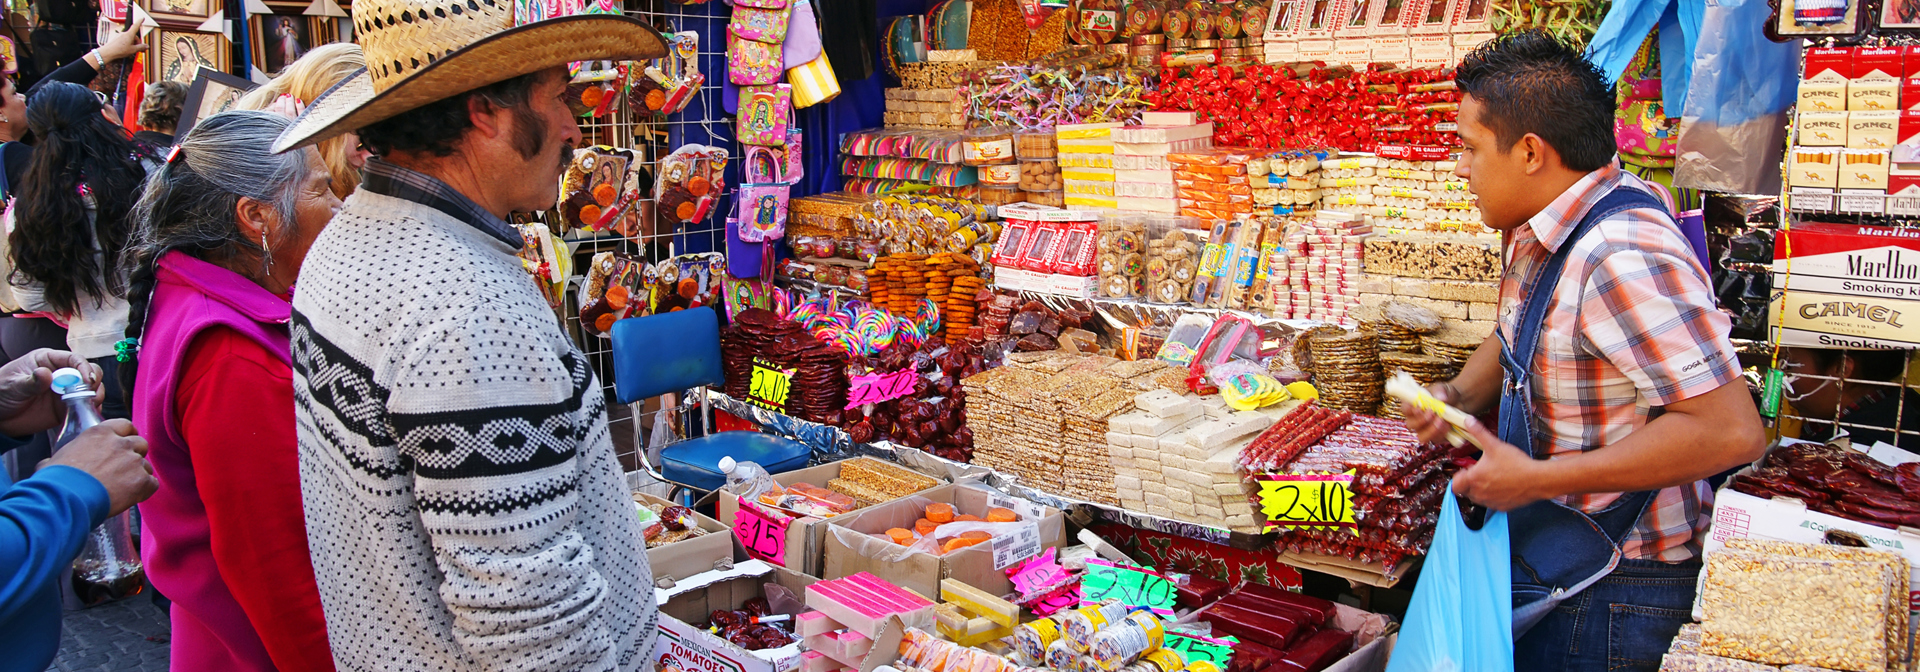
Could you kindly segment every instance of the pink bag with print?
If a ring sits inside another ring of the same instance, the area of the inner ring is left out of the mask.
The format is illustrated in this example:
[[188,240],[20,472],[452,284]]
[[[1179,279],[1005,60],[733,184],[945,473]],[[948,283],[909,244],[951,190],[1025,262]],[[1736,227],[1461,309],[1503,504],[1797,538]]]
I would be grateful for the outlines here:
[[791,85],[782,83],[770,85],[741,87],[740,102],[736,119],[736,139],[740,144],[776,147],[785,146],[792,113],[791,104]]
[[784,227],[787,221],[791,186],[782,172],[784,162],[779,151],[765,146],[748,146],[744,152],[745,183],[741,185],[739,193],[740,213],[738,236],[744,242],[754,243],[780,239],[784,236]]
[[791,12],[785,5],[772,9],[753,7],[743,4],[736,3],[732,11],[732,17],[728,29],[730,34],[744,39],[771,44],[777,48],[785,41],[788,31]]
[[781,45],[745,39],[728,31],[728,71],[729,81],[736,85],[743,86],[769,85],[779,81],[784,75]]

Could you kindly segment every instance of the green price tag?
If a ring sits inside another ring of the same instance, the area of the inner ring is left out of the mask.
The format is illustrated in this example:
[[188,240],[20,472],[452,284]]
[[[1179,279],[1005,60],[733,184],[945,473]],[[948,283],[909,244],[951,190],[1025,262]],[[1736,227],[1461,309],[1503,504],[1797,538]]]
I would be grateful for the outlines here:
[[1261,510],[1267,517],[1266,531],[1284,528],[1328,529],[1346,529],[1358,536],[1350,486],[1357,472],[1350,470],[1342,474],[1287,474],[1259,476]]
[[782,369],[775,364],[764,359],[754,358],[752,366],[747,402],[780,413],[784,413],[792,386],[792,376],[796,369]]
[[1165,634],[1164,647],[1179,653],[1188,664],[1196,661],[1203,660],[1211,662],[1223,670],[1227,669],[1233,652],[1232,647],[1238,641],[1234,638],[1218,639],[1169,631]]
[[1761,398],[1762,404],[1759,412],[1764,416],[1770,418],[1777,417],[1780,409],[1781,401],[1784,391],[1784,371],[1777,369],[1768,369],[1765,375],[1763,391]]
[[1156,572],[1138,567],[1095,559],[1088,561],[1086,571],[1082,578],[1081,605],[1094,604],[1112,598],[1131,608],[1148,608],[1157,615],[1172,616],[1176,598],[1176,590],[1172,583]]

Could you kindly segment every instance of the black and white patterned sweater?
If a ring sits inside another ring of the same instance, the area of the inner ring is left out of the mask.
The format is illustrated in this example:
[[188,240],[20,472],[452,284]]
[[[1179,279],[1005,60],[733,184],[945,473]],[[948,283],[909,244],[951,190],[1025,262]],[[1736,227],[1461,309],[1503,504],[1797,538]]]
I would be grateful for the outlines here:
[[604,396],[588,363],[559,326],[512,248],[462,220],[418,203],[360,190],[351,196],[312,247],[298,281],[291,326],[301,479],[308,536],[333,655],[340,670],[636,670],[649,663],[658,615],[640,527],[611,443]]

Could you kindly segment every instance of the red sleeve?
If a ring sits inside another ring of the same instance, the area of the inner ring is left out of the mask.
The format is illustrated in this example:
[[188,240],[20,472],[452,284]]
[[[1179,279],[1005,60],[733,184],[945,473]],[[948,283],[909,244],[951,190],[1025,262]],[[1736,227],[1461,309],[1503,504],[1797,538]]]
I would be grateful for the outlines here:
[[229,328],[219,327],[200,333],[189,347],[175,403],[179,426],[189,446],[199,491],[209,518],[212,551],[220,574],[247,615],[276,666],[284,672],[334,670],[305,532],[298,466],[291,369],[258,344]]

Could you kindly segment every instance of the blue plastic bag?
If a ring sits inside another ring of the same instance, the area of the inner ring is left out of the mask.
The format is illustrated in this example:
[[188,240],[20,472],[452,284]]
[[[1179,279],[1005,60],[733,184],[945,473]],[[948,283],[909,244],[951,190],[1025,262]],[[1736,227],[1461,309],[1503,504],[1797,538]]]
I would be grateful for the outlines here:
[[1397,642],[1388,662],[1387,672],[1511,672],[1514,668],[1513,654],[1510,544],[1506,513],[1490,512],[1482,529],[1475,531],[1466,527],[1451,488],[1446,493],[1435,534]]

